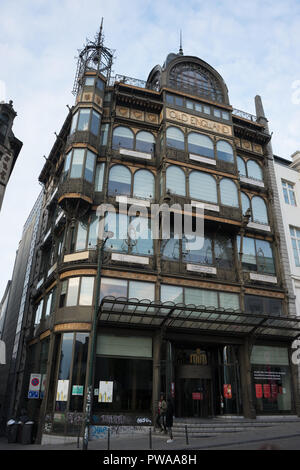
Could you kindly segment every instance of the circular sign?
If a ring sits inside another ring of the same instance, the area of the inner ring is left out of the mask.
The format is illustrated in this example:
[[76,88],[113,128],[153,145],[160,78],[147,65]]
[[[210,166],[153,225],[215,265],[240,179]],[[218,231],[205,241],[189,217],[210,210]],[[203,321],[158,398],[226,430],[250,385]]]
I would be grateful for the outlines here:
[[39,379],[37,378],[33,378],[31,382],[32,386],[37,387],[39,384]]

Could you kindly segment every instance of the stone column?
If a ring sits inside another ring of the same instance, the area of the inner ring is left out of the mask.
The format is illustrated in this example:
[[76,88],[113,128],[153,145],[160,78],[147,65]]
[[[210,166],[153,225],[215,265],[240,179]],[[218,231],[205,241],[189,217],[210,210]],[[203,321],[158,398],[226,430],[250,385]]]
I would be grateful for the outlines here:
[[249,339],[245,339],[244,344],[240,346],[239,353],[240,374],[241,378],[242,393],[243,409],[243,413],[245,418],[256,419],[256,412],[253,399],[252,382],[251,365],[250,358],[251,354],[252,346]]
[[152,414],[153,426],[155,423],[156,415],[161,391],[160,389],[161,385],[160,381],[161,369],[161,352],[162,338],[162,334],[161,329],[155,332],[153,339],[153,381],[152,388],[153,392],[152,399]]

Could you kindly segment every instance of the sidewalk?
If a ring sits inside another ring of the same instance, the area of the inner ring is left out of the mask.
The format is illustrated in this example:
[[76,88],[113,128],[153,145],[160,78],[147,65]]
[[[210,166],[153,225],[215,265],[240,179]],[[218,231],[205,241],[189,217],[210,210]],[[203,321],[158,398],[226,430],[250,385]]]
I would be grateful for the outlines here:
[[[262,448],[265,444],[270,444],[281,450],[300,450],[300,422],[292,423],[282,424],[268,428],[258,429],[251,431],[228,433],[212,437],[189,438],[189,445],[187,445],[184,437],[175,437],[172,443],[167,443],[168,436],[152,433],[152,449],[150,449],[149,433],[118,435],[112,435],[110,439],[110,451],[119,450],[127,451],[130,450],[161,451],[190,450],[257,450]],[[0,451],[5,450],[37,450],[60,451],[58,450],[76,451],[81,450],[82,445],[81,442],[79,450],[76,443],[49,445],[42,446],[38,445],[7,444],[7,438],[0,438]],[[97,451],[107,451],[107,438],[94,441],[90,441],[87,449]]]

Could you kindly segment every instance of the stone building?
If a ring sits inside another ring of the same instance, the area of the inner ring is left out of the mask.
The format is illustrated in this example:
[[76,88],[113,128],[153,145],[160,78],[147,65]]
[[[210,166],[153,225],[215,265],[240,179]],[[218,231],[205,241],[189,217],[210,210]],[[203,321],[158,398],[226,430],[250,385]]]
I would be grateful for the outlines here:
[[22,142],[14,136],[12,130],[13,122],[17,114],[14,110],[12,101],[8,102],[10,103],[0,102],[0,211],[2,206],[5,190],[16,161],[22,147]]
[[[291,362],[291,343],[300,331],[298,323],[276,181],[270,133],[260,97],[255,98],[256,116],[232,108],[224,80],[214,68],[199,58],[178,53],[168,55],[164,64],[155,66],[145,81],[119,75],[111,76],[112,52],[104,46],[101,31],[94,41],[89,41],[80,54],[74,87],[75,103],[69,112],[39,178],[45,190],[35,276],[30,293],[35,314],[28,338],[27,364],[20,401],[40,419],[39,439],[46,434],[71,434],[75,416],[82,415],[92,406],[92,426],[111,424],[136,425],[153,423],[160,392],[172,396],[177,417],[207,417],[225,414],[254,418],[259,414],[298,414],[297,368]],[[185,214],[191,231],[178,234],[178,221]],[[204,220],[204,234],[191,235],[199,220]],[[170,217],[170,233],[165,237],[163,220],[166,212]],[[165,205],[155,218],[152,211],[154,204]],[[38,377],[35,390],[31,387],[33,374]],[[148,236],[139,237],[141,226]]]

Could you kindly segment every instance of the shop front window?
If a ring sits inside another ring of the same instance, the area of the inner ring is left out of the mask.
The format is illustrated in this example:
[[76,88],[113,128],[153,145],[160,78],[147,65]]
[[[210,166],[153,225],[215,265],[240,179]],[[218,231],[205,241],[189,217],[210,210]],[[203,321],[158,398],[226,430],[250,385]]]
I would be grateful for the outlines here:
[[254,394],[256,402],[256,407],[257,413],[280,413],[291,412],[293,408],[292,401],[292,395],[291,374],[289,365],[288,348],[261,346],[254,346],[252,352],[251,359]]

